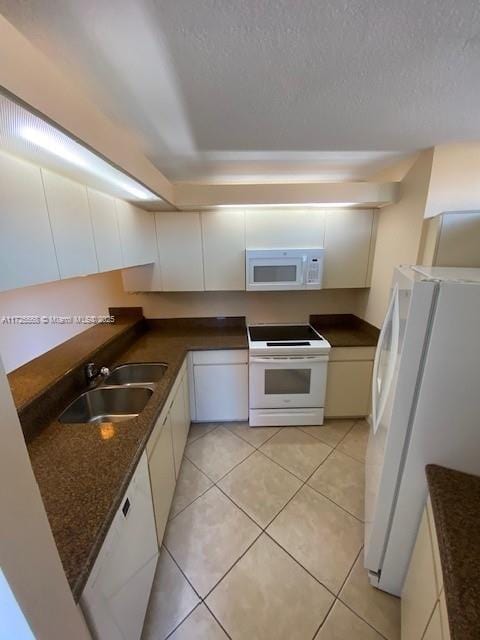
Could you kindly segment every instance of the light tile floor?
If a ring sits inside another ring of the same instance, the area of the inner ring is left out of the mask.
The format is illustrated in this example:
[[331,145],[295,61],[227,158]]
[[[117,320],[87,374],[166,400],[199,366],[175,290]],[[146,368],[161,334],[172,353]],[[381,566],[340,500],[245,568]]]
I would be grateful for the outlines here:
[[279,428],[251,428],[245,423],[192,425],[155,577],[143,633],[142,640],[335,640],[398,640],[400,636],[400,600],[370,587],[363,565],[363,520],[364,466],[368,427],[365,422],[342,420],[315,427]]

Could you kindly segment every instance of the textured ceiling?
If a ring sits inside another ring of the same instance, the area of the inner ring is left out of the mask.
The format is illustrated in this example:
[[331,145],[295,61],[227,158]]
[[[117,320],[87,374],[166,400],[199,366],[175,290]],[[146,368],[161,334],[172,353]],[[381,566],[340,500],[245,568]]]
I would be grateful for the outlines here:
[[70,74],[109,116],[133,132],[149,156],[167,176],[175,180],[246,180],[264,177],[307,179],[360,179],[414,150],[445,142],[480,139],[480,2],[474,0],[199,0],[48,0],[0,0],[0,12]]

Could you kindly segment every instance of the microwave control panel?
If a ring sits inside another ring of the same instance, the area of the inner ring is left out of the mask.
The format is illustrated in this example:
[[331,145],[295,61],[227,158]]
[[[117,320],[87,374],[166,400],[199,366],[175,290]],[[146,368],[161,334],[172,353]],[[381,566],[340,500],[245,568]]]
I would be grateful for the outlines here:
[[308,262],[307,269],[307,284],[316,284],[320,283],[320,262],[318,257],[311,257]]

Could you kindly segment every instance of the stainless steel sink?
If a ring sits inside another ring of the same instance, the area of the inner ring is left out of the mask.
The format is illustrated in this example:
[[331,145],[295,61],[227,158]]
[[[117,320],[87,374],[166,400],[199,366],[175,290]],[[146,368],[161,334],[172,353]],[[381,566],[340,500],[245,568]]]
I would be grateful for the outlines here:
[[138,416],[146,405],[153,392],[151,388],[138,386],[130,387],[120,387],[101,387],[85,392],[72,402],[59,417],[60,422],[67,423],[119,422]]
[[105,384],[110,385],[142,385],[149,384],[153,385],[161,379],[167,370],[168,366],[162,363],[133,363],[116,366],[105,379]]

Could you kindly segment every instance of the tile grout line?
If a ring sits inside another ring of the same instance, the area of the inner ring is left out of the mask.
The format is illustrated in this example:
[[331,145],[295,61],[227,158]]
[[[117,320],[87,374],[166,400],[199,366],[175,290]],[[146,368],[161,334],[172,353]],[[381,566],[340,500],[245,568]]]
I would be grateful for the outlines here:
[[202,601],[203,600],[201,596],[197,591],[186,575],[181,567],[176,560],[173,554],[163,542],[162,545],[168,553],[168,554],[180,572],[192,589],[197,597]]
[[376,628],[349,605],[342,600],[342,599],[338,597],[337,600],[338,600],[351,612],[363,622],[371,629],[377,633],[383,640],[387,640],[389,639],[385,636]]
[[[312,639],[315,640],[318,634],[325,623],[333,608],[335,604],[339,599],[339,596],[349,578],[358,559],[363,549],[363,544],[353,562],[349,570],[338,591],[338,593],[335,597],[333,602],[329,610],[316,631]],[[339,600],[341,601],[343,605],[343,601]]]
[[[259,445],[257,446],[247,439],[233,432],[233,435],[237,435],[236,436],[252,446],[258,450],[267,442],[277,434],[278,432],[282,427],[267,427],[273,430],[275,428],[275,432],[268,436],[268,438]],[[248,428],[255,429],[255,427],[249,427],[248,425]],[[229,430],[227,426],[226,428],[228,430]]]
[[268,531],[262,532],[283,551],[292,560],[302,569],[323,588],[335,599],[337,598],[334,592],[309,570],[302,565],[300,561],[293,556],[286,548],[281,545],[279,541],[278,541],[270,535]]
[[343,590],[348,580],[351,575],[356,564],[364,549],[363,543],[362,546],[355,559],[338,593],[337,599],[352,612],[366,624],[381,636],[384,640],[388,640],[387,638],[362,616],[356,611],[340,597]]
[[213,483],[208,487],[191,502],[184,507],[176,513],[170,518],[170,516],[167,520],[167,524],[172,521],[186,509],[196,501],[208,492],[215,484]]
[[237,559],[226,572],[211,588],[202,600],[205,601],[213,592],[217,587],[226,577],[240,561],[253,546],[258,540],[264,532],[261,529],[258,534]]
[[365,521],[361,519],[357,516],[349,511],[327,495],[317,489],[309,484],[305,483],[307,487],[311,489],[321,496],[328,500],[333,504],[343,511],[343,512],[352,517],[358,522],[364,526],[365,525]]
[[210,613],[220,627],[222,629],[229,640],[232,640],[232,638],[225,627],[224,627],[220,621],[209,606],[208,605],[205,600],[201,602],[203,603],[203,604]]
[[181,620],[167,635],[160,639],[159,637],[159,640],[168,640],[177,630],[190,616],[196,610],[201,606],[202,602],[203,601],[199,601],[191,611],[183,618]]
[[212,433],[218,429],[221,425],[221,423],[197,423],[191,422],[191,425],[197,425],[216,424],[217,426],[210,429],[204,433],[203,433],[192,439],[188,440],[188,436],[187,435],[187,440],[185,444],[185,448],[186,448],[190,445],[196,442],[210,433]]

